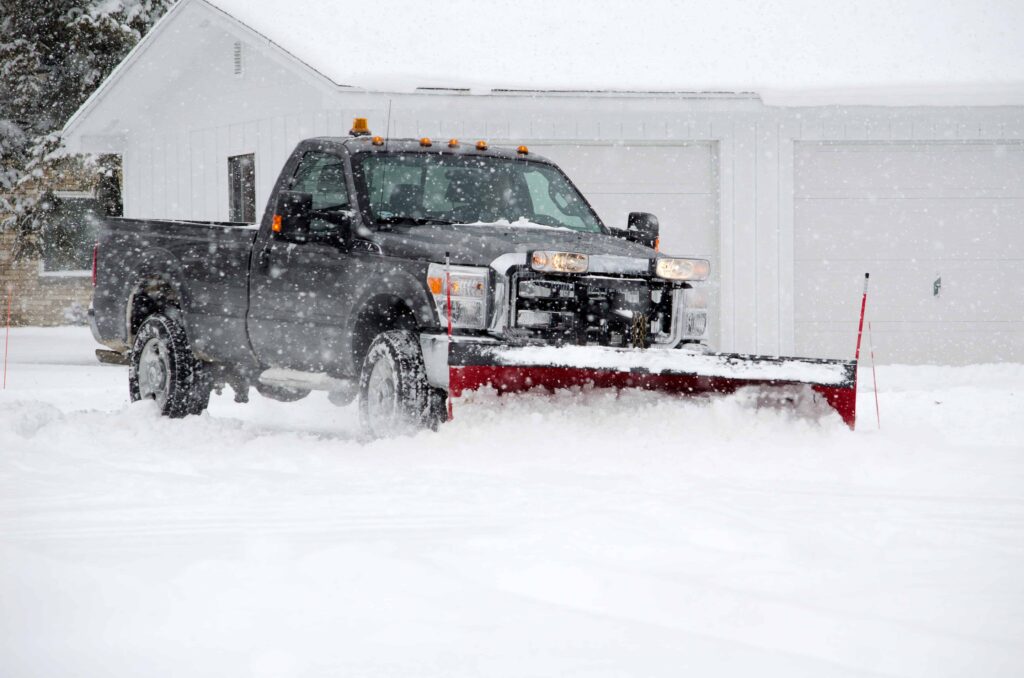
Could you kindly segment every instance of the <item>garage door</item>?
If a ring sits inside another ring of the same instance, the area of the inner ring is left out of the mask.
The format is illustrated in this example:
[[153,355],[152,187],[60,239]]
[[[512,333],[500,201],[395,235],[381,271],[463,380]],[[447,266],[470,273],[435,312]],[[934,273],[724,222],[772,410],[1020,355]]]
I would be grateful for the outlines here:
[[[667,253],[705,258],[711,260],[713,277],[717,281],[718,257],[717,195],[715,185],[715,156],[713,143],[695,143],[683,145],[657,146],[589,145],[533,145],[538,152],[559,164],[586,196],[607,226],[621,228],[626,226],[628,213],[634,211],[650,212],[658,216],[661,229],[661,250]],[[717,284],[712,287],[709,302],[711,309],[711,341],[717,346]]]
[[862,274],[870,271],[872,280],[868,316],[873,319],[876,354],[881,362],[955,364],[1001,361],[1024,361],[1024,145],[1017,143],[981,143],[859,144],[798,143],[795,150],[795,341],[798,354],[840,356],[852,354]]

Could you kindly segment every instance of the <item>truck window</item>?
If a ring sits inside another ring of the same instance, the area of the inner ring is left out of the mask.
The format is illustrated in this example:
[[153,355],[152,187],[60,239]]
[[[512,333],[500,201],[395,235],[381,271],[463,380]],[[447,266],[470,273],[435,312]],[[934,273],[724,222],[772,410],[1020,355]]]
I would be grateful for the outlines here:
[[575,191],[565,182],[552,181],[552,177],[545,173],[534,170],[524,172],[525,181],[529,189],[530,198],[536,213],[545,217],[551,222],[571,227],[576,230],[586,230],[583,218],[581,214],[583,205],[578,199]]
[[371,218],[377,223],[427,224],[432,223],[507,224],[528,223],[580,231],[601,232],[602,226],[598,218],[560,170],[550,165],[503,158],[415,152],[407,153],[356,154],[354,161],[357,187],[366,195]]
[[[345,210],[349,208],[349,199],[345,181],[343,161],[340,157],[325,152],[311,151],[304,154],[292,180],[292,190],[312,194],[312,206],[314,210],[333,211]],[[325,232],[336,229],[339,225],[315,218],[311,221],[311,230],[315,232]]]

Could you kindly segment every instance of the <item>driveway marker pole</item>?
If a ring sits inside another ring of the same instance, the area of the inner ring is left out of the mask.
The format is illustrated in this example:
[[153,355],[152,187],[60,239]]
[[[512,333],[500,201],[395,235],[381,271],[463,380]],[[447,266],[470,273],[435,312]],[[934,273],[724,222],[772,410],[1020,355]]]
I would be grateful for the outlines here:
[[13,287],[9,286],[8,291],[5,339],[3,371],[3,389],[6,389],[8,355],[9,335],[10,328],[11,308],[13,293]]
[[873,345],[871,321],[868,322],[869,349],[872,367],[872,371],[876,409],[876,418],[878,423],[878,427],[880,430],[880,412],[877,382],[877,378],[875,366],[875,358],[873,349]]

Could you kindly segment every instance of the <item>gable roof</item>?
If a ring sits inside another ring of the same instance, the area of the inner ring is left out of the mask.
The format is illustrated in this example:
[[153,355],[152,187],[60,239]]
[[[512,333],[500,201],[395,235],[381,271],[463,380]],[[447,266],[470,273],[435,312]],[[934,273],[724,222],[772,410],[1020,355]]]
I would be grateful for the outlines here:
[[358,3],[329,0],[205,0],[272,41],[338,85],[396,92],[438,87],[484,92],[498,90],[585,91],[756,92],[769,104],[1024,104],[1024,4],[1010,0],[912,0],[894,5],[884,0],[836,3],[817,0],[782,0],[754,3],[744,0],[652,0],[636,3],[602,0],[447,0],[443,3],[397,0]]
[[[165,68],[167,61],[158,61],[161,57],[146,59],[146,54],[155,47],[157,52],[164,52],[162,59],[167,59],[168,49],[179,53],[177,33],[190,30],[188,24],[180,26],[185,16],[192,14],[192,26],[207,26],[212,19],[220,27],[228,29],[242,39],[259,47],[277,63],[288,63],[296,68],[291,69],[297,76],[322,87],[336,88],[335,84],[323,74],[261,34],[255,31],[214,5],[202,0],[177,0],[153,26],[65,123],[61,135],[66,140],[74,137],[96,107],[123,81],[131,82],[137,88],[140,82],[138,72],[154,68]],[[172,43],[160,42],[165,34]],[[152,80],[146,75],[142,75],[142,81]],[[139,99],[140,95],[136,92],[132,99]]]
[[376,0],[371,4],[332,0],[179,0],[66,123],[62,135],[69,139],[98,104],[188,7],[204,10],[219,23],[235,25],[239,35],[267,49],[277,60],[292,60],[299,74],[326,87],[392,92],[448,89],[485,94],[512,90],[529,92],[756,93],[767,105],[1024,105],[1024,3],[1002,0],[974,4],[971,0],[907,0],[896,15],[886,0],[865,0],[842,4],[809,0],[768,0],[757,5],[743,0],[654,0],[633,4],[603,0],[448,0],[440,5],[412,0]]

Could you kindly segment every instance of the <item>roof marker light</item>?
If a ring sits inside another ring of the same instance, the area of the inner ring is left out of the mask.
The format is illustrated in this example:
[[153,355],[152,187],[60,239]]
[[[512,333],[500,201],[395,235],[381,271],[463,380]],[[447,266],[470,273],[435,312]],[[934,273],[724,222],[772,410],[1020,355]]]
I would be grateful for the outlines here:
[[488,143],[485,141],[481,140],[476,143],[476,149],[480,151],[484,151],[488,149]]
[[528,147],[525,145],[520,145],[517,149],[517,153],[522,155],[526,155],[530,152],[529,151]]
[[428,147],[432,146],[432,140],[428,137],[424,137],[419,140],[420,146],[424,147]]
[[373,145],[378,146],[380,146],[384,145],[384,139],[380,136],[374,136],[371,140]]
[[454,138],[453,138],[448,141],[448,147],[451,148],[455,148],[459,147],[459,143],[458,139]]

